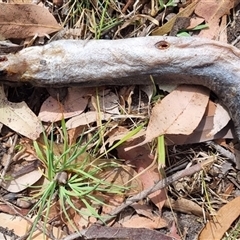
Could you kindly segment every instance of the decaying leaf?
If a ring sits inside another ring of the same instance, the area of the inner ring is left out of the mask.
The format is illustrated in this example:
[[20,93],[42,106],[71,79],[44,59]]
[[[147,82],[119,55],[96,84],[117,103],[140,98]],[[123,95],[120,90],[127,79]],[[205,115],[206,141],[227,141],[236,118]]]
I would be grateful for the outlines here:
[[7,39],[10,38],[23,38],[32,37],[36,35],[40,36],[44,36],[45,34],[49,34],[60,30],[61,28],[51,13],[45,8],[37,5],[31,4],[12,4],[0,3],[0,34]]
[[41,123],[41,122],[36,116],[29,108],[26,104],[25,102],[18,103],[14,103],[10,102],[6,99],[3,87],[0,87],[0,122],[7,126],[18,133],[23,135],[33,140],[36,140],[39,136],[43,129]]

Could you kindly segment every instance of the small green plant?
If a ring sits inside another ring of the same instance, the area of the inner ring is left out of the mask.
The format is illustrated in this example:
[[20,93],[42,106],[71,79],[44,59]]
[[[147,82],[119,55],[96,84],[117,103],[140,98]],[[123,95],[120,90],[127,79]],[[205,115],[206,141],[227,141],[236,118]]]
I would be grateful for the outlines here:
[[173,7],[177,6],[176,0],[170,0],[165,4],[163,0],[159,0],[159,4],[161,9],[165,8],[166,9],[168,7]]
[[191,29],[186,30],[182,30],[178,32],[177,36],[180,37],[187,37],[191,36],[189,33],[189,31],[196,31],[208,28],[208,25],[206,24],[201,24]]
[[[31,213],[36,213],[36,217],[33,224],[29,239],[30,239],[40,219],[44,216],[44,230],[46,227],[51,207],[55,204],[60,205],[60,211],[76,231],[78,230],[70,218],[67,210],[70,208],[80,215],[94,216],[104,222],[104,220],[91,205],[95,204],[102,205],[106,203],[94,194],[97,192],[104,194],[122,194],[126,189],[126,187],[115,185],[101,178],[99,174],[109,167],[114,168],[119,166],[117,163],[109,160],[103,161],[96,160],[87,152],[87,148],[92,141],[92,140],[84,144],[82,136],[77,144],[71,145],[68,144],[68,136],[64,120],[62,120],[63,149],[61,153],[57,155],[54,149],[53,131],[50,133],[50,141],[44,131],[43,136],[43,143],[34,142],[34,146],[37,156],[42,163],[44,170],[43,174],[48,182],[45,186],[39,186],[34,188],[40,189],[38,193],[33,196],[38,200],[33,208],[32,207]],[[75,206],[76,200],[80,201],[87,211]],[[91,139],[96,139],[99,133],[98,133]]]

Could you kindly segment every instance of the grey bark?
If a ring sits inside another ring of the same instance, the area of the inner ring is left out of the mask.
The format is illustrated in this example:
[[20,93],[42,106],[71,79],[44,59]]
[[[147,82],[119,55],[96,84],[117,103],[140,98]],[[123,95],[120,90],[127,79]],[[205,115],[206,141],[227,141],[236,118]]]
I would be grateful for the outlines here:
[[202,85],[207,87],[215,93],[227,108],[235,124],[237,138],[240,140],[240,50],[230,45],[205,39],[197,38],[183,38],[154,36],[155,37],[148,37],[117,40],[91,40],[87,41],[79,40],[62,40],[54,42],[44,46],[37,46],[24,49],[17,53],[0,57],[0,81],[5,82],[29,82],[37,86],[55,87],[74,86],[127,85],[136,84],[151,84],[150,75],[152,75],[156,84],[166,83],[189,84]]

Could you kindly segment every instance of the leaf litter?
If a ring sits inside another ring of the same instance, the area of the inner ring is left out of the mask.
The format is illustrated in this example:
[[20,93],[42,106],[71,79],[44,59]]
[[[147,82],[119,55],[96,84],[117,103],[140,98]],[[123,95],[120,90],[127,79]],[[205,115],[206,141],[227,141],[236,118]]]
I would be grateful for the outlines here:
[[[59,157],[62,151],[63,127],[58,122],[64,115],[71,145],[75,143],[79,137],[85,142],[89,139],[94,139],[87,150],[92,153],[99,151],[95,158],[106,156],[109,162],[112,156],[122,159],[118,171],[112,169],[102,173],[100,178],[107,179],[111,182],[116,181],[123,186],[129,183],[130,189],[135,191],[125,191],[125,197],[117,194],[103,196],[99,191],[98,198],[99,203],[86,207],[75,198],[73,203],[80,209],[87,211],[100,211],[106,216],[114,212],[119,206],[125,204],[124,198],[130,197],[150,188],[169,175],[168,169],[160,171],[156,158],[160,154],[156,149],[155,139],[164,134],[167,142],[173,143],[172,135],[177,136],[179,146],[188,142],[182,136],[188,137],[202,131],[202,137],[195,136],[190,142],[200,143],[215,138],[233,138],[229,124],[229,117],[225,110],[218,104],[214,103],[209,91],[200,87],[180,86],[168,95],[160,93],[153,85],[148,87],[142,86],[138,88],[147,95],[146,99],[142,98],[140,94],[136,95],[136,86],[120,87],[114,89],[102,88],[97,93],[85,88],[73,88],[68,90],[68,96],[63,99],[59,99],[53,96],[45,97],[45,102],[41,100],[41,109],[32,111],[25,104],[11,103],[7,100],[2,88],[2,107],[1,122],[23,136],[33,140],[38,139],[43,129],[41,121],[55,123],[53,131],[59,150],[54,149],[55,155]],[[137,225],[141,223],[143,227],[152,229],[159,228],[167,229],[169,235],[176,239],[185,238],[184,234],[175,224],[181,223],[175,218],[173,224],[168,224],[171,220],[162,216],[163,205],[191,215],[201,216],[201,210],[203,205],[205,215],[210,219],[199,236],[209,236],[209,224],[215,225],[214,218],[208,217],[214,214],[221,204],[227,204],[216,213],[219,222],[226,226],[222,231],[217,230],[212,234],[219,234],[218,238],[222,237],[230,227],[233,221],[239,216],[237,212],[226,218],[226,212],[235,207],[239,198],[229,201],[236,196],[235,189],[238,185],[218,177],[224,164],[227,160],[211,149],[210,155],[215,154],[217,158],[210,169],[206,168],[202,171],[198,171],[184,178],[177,183],[147,195],[153,205],[147,203],[145,198],[140,197],[138,202],[143,206],[148,206],[150,213],[143,214],[136,207],[135,212],[127,211],[133,215],[130,219],[128,214],[122,223],[125,227],[117,230],[123,236],[128,236],[133,233],[152,238],[156,236],[166,239],[170,238],[158,232],[138,229],[127,229],[130,224]],[[234,3],[233,1],[192,1],[181,7],[179,2],[172,6],[170,1],[162,5],[152,2],[151,8],[147,5],[142,9],[138,2],[134,6],[130,2],[123,6],[117,6],[115,14],[122,16],[121,8],[126,13],[133,13],[118,21],[114,18],[111,23],[108,18],[113,12],[105,10],[110,7],[105,3],[99,7],[99,12],[95,15],[96,6],[92,9],[84,10],[78,20],[82,25],[83,30],[79,32],[80,36],[86,38],[86,33],[91,37],[97,38],[102,37],[111,38],[145,36],[149,33],[156,34],[165,34],[171,32],[179,17],[190,17],[190,24],[189,28],[182,27],[187,34],[195,32],[192,28],[197,27],[205,19],[209,29],[200,30],[199,36],[217,39],[221,28],[225,27],[226,22],[222,16],[228,14]],[[32,4],[12,5],[1,3],[1,10],[9,9],[8,27],[0,17],[0,37],[4,39],[13,38],[23,39],[30,36],[44,36],[60,30],[61,26],[47,9]],[[184,161],[178,154],[187,154],[176,146],[168,150],[168,165],[178,173],[179,169],[187,170],[199,162],[207,160],[212,161],[208,155],[200,150],[191,150],[188,159]],[[98,227],[97,234],[94,223],[99,220],[94,216],[85,217],[68,207],[69,216],[73,216],[74,222],[80,231],[86,226],[85,237],[112,237],[111,231],[116,232],[116,228]],[[47,173],[35,167],[31,175],[25,174],[10,180],[10,187],[6,188],[4,195],[11,191],[15,194],[33,194],[33,189],[19,186],[33,186],[38,172],[40,179],[37,184],[44,184],[42,175]],[[56,201],[47,214],[50,222],[58,215],[60,219],[60,224],[66,224],[71,231],[76,231],[63,213],[64,208],[60,209],[61,202]],[[18,236],[24,235],[28,231],[19,232],[17,225],[21,220],[17,216],[16,221],[3,220],[13,229]],[[165,24],[167,12],[173,6],[178,7],[179,12]],[[148,125],[144,124],[146,137],[143,141],[143,127],[139,127],[138,133],[134,136],[136,126],[142,123],[150,118]],[[22,14],[27,8],[31,14],[36,13],[33,17],[35,23],[27,23],[31,19]],[[236,169],[230,164],[225,174],[236,174]],[[21,170],[10,167],[11,176],[15,176]],[[21,166],[27,160],[23,157],[15,161]],[[14,8],[22,9],[19,14],[12,15]],[[216,105],[211,115],[208,110],[210,105]],[[8,148],[3,136],[0,144]],[[95,138],[94,133],[100,129],[104,130]],[[63,178],[62,183],[69,180],[72,176],[67,174],[67,179]],[[226,42],[226,37],[222,35],[218,38]],[[12,210],[5,208],[5,212],[12,214]],[[166,196],[171,197],[171,204],[166,200]],[[5,174],[4,185],[9,181]],[[43,228],[39,225],[41,230],[50,226],[45,224]],[[65,23],[72,25],[70,21],[66,18]],[[108,204],[101,204],[104,198]],[[218,186],[216,193],[211,190]],[[223,219],[227,219],[228,224],[224,223]],[[31,239],[38,239],[33,234]],[[103,25],[105,19],[109,24]],[[15,199],[11,204],[17,205]],[[135,25],[138,20],[141,26]],[[217,22],[222,19],[221,26]],[[197,18],[192,13],[202,17]],[[19,27],[12,32],[13,27]],[[199,194],[204,201],[199,200]],[[210,203],[207,199],[214,199]],[[54,231],[61,229],[54,227]],[[206,126],[207,121],[212,123]],[[227,132],[221,133],[226,128]],[[102,165],[96,160],[97,165]],[[212,182],[208,187],[207,182]],[[101,10],[103,15],[99,17]],[[191,195],[191,201],[187,196]],[[227,211],[223,212],[225,206]],[[146,13],[146,8],[150,14]],[[33,154],[36,149],[32,149]]]

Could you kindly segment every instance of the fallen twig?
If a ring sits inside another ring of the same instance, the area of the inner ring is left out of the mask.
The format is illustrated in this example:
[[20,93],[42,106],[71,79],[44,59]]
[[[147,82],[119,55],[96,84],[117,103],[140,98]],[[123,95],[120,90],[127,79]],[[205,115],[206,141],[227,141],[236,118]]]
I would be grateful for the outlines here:
[[[161,180],[155,184],[155,185],[150,188],[146,189],[139,193],[129,198],[123,203],[112,211],[110,214],[101,217],[107,222],[111,220],[124,209],[132,204],[145,198],[150,194],[154,192],[164,188],[168,186],[174,182],[184,177],[192,175],[197,172],[201,170],[205,167],[213,162],[213,159],[211,159],[194,165],[188,168],[174,174],[173,175]],[[80,236],[85,236],[87,230],[86,230],[75,233],[74,233],[70,235],[63,239],[64,240],[71,240],[76,238]],[[97,224],[104,224],[100,221],[97,221],[96,225]]]

